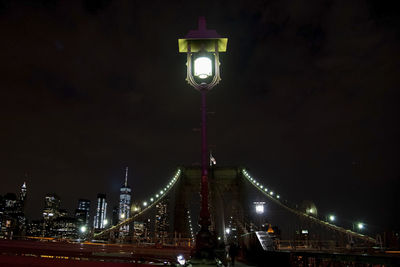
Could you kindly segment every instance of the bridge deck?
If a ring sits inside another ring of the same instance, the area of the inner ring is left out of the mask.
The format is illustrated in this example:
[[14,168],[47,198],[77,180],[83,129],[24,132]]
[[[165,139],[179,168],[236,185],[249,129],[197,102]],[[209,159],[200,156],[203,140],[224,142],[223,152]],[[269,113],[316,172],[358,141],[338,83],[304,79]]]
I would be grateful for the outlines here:
[[[130,266],[148,266],[154,263],[162,264],[165,262],[176,263],[176,257],[181,254],[188,258],[190,254],[190,250],[186,248],[172,247],[155,248],[154,246],[142,247],[138,247],[130,245],[114,244],[88,243],[80,243],[37,241],[0,240],[0,266],[57,266],[66,264],[76,266],[113,266],[118,263],[121,266],[126,263]],[[110,265],[101,265],[105,263]]]

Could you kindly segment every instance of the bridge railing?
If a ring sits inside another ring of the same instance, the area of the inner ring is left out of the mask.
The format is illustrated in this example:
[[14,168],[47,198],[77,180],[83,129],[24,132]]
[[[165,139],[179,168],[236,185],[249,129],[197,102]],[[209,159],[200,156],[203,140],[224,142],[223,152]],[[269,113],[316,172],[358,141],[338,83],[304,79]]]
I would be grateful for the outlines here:
[[346,247],[340,246],[336,240],[322,240],[324,241],[318,240],[277,240],[277,246],[278,250],[304,250],[311,251],[309,250],[322,251],[343,251],[348,249],[350,247]]
[[140,237],[140,238],[135,237],[131,239],[130,240],[125,237],[124,238],[124,243],[128,241],[130,241],[131,242],[127,242],[133,246],[142,247],[174,247],[187,248],[191,248],[195,245],[194,244],[191,238],[173,237],[150,237],[144,238]]

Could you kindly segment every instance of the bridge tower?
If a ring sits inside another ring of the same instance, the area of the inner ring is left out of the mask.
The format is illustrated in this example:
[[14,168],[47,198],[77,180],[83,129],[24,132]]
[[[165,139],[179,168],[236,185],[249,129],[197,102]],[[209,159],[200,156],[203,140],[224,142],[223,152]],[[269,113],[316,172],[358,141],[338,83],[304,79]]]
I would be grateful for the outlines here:
[[[218,167],[214,165],[208,169],[209,177],[209,186],[210,194],[209,198],[211,218],[211,225],[210,230],[214,231],[217,235],[222,236],[225,234],[225,220],[231,216],[235,217],[239,221],[243,221],[244,212],[242,205],[244,198],[242,174],[239,167]],[[191,204],[193,197],[198,194],[200,189],[199,178],[201,175],[201,167],[184,167],[182,170],[182,175],[180,180],[176,186],[176,198],[174,212],[174,230],[178,233],[188,236],[189,228],[187,217],[187,211],[191,209]]]

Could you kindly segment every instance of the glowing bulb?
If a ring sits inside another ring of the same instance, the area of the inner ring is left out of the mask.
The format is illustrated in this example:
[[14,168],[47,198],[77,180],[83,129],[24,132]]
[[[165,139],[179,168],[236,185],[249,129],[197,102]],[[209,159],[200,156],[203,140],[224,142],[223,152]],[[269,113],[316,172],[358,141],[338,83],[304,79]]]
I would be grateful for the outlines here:
[[264,213],[264,205],[258,204],[260,205],[256,205],[256,212],[257,214],[261,214]]
[[194,76],[196,76],[200,78],[201,79],[205,79],[212,75],[212,60],[207,57],[200,57],[194,60]]
[[143,202],[143,206],[147,206],[147,202]]
[[178,263],[181,265],[185,265],[186,261],[184,257],[182,256],[184,255],[178,255],[177,258]]

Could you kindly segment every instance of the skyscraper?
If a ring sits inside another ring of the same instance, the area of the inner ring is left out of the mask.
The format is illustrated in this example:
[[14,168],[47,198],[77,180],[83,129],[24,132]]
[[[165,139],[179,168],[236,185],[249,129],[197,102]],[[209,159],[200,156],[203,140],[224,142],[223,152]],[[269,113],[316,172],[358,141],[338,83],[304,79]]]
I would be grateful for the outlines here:
[[45,221],[51,219],[53,219],[59,216],[59,212],[61,204],[61,201],[59,197],[55,194],[47,194],[45,197],[45,206],[43,212],[43,217]]
[[89,224],[90,200],[84,199],[79,199],[78,202],[78,207],[75,212],[75,217],[77,220],[79,226],[84,226],[82,225],[88,226]]
[[25,181],[21,187],[20,196],[20,200],[22,207],[24,207],[26,198],[27,190],[26,183]]
[[59,217],[60,213],[61,199],[55,194],[47,194],[45,197],[45,206],[43,210],[43,220],[44,218],[43,226],[43,230],[42,235],[45,236],[52,236],[53,234],[54,226],[53,224],[55,219]]
[[169,228],[168,215],[168,198],[166,198],[156,204],[155,228],[155,237],[161,241],[159,242],[163,242],[163,239],[167,237]]
[[[128,180],[127,182],[128,176],[128,167],[126,167],[125,170],[125,180],[124,184],[121,188],[120,191],[119,212],[119,221],[121,222],[125,220],[130,217],[131,199],[131,189],[128,185]],[[126,226],[121,227],[120,232],[124,235],[128,234],[129,232],[129,225],[124,225]]]
[[3,199],[2,216],[2,220],[0,232],[0,237],[12,238],[13,235],[21,234],[21,231],[25,224],[23,213],[21,213],[20,208],[19,202],[15,193],[7,193]]
[[25,203],[26,195],[26,185],[24,181],[18,198],[17,194],[11,193],[7,193],[4,198],[0,196],[0,238],[3,237],[11,238],[13,235],[17,235],[21,236],[25,235],[26,229],[26,218],[23,211]]
[[106,226],[108,222],[106,220],[106,215],[107,205],[106,198],[106,194],[99,193],[97,196],[97,205],[96,214],[94,217],[94,228],[97,229],[104,229]]

